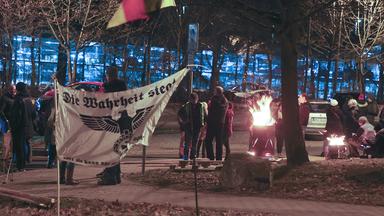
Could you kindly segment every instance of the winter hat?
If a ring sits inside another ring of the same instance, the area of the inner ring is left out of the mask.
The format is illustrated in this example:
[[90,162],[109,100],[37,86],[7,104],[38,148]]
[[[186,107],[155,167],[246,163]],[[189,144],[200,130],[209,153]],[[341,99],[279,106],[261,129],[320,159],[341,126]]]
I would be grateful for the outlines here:
[[19,92],[25,92],[27,87],[27,85],[25,83],[21,82],[20,82],[16,84],[16,90]]
[[354,99],[350,99],[347,104],[349,108],[356,107],[357,105],[357,101]]
[[360,93],[358,97],[358,100],[363,101],[365,100],[365,95],[362,93]]
[[338,101],[334,99],[330,99],[330,105],[333,106],[337,106],[338,105]]

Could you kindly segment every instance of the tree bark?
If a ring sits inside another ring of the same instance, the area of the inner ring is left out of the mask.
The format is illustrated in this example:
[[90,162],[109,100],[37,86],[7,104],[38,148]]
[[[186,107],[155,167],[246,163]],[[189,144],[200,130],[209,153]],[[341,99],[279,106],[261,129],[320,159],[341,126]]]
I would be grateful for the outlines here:
[[334,96],[337,90],[338,79],[339,73],[338,66],[339,68],[339,55],[337,55],[335,59],[335,69],[333,73],[332,84],[332,92]]
[[304,82],[303,86],[304,90],[303,92],[307,92],[307,85],[308,75],[309,65],[309,61],[311,50],[310,37],[311,39],[311,17],[308,17],[308,25],[306,42],[307,44],[306,61],[306,67],[304,77]]
[[246,55],[244,63],[244,71],[242,81],[242,91],[244,92],[246,91],[247,83],[248,71],[249,65],[248,67],[249,61],[250,45],[251,44],[247,43],[247,48]]
[[39,38],[38,52],[37,50],[38,54],[38,61],[39,63],[37,73],[37,86],[41,85],[40,84],[41,78],[41,51],[42,41],[42,37],[40,33]]
[[67,57],[66,52],[62,46],[60,44],[58,47],[58,57],[57,68],[56,77],[58,81],[61,85],[64,85],[66,80],[67,62],[66,63]]
[[149,36],[146,40],[145,45],[144,62],[143,60],[144,65],[142,77],[142,81],[141,85],[143,86],[149,84],[150,82],[150,68],[151,44],[151,40]]
[[236,55],[236,59],[235,70],[235,86],[237,86],[238,80],[238,69],[239,59],[238,55]]
[[75,52],[75,56],[73,64],[72,77],[72,82],[76,82],[77,80],[77,72],[78,58],[79,50],[76,50]]
[[[12,46],[13,49],[12,49],[10,53],[11,53],[10,59],[11,61],[10,68],[10,72],[13,78],[13,82],[15,83],[17,82],[18,70],[18,66],[17,62],[18,60],[17,49]],[[12,59],[12,52],[14,52],[15,59],[14,62],[14,66],[12,63],[13,62]],[[11,66],[13,65],[13,67]],[[12,40],[13,42],[13,39]],[[16,46],[17,48],[17,45]]]
[[377,96],[377,100],[380,102],[382,102],[384,98],[383,99],[384,90],[383,86],[384,80],[384,62],[380,62],[380,67],[379,78],[379,82]]
[[273,70],[272,66],[274,65],[272,65],[273,59],[273,55],[270,53],[268,53],[268,66],[269,70],[268,79],[268,85],[269,89],[272,89],[272,84],[273,74]]
[[72,78],[72,72],[71,67],[72,67],[71,63],[70,48],[66,48],[67,65],[67,72],[68,78],[68,82],[70,83],[74,82],[72,80],[73,76]]
[[310,72],[311,79],[310,88],[310,94],[311,98],[315,98],[315,80],[314,65],[313,66],[314,62],[312,58],[311,57],[310,64],[311,65]]
[[212,93],[214,89],[218,84],[219,82],[219,66],[218,68],[220,54],[221,50],[221,44],[219,40],[216,44],[215,42],[212,52],[213,50],[212,68],[212,73],[210,81],[210,89]]
[[35,37],[32,33],[32,39],[30,48],[31,54],[31,58],[30,56],[31,60],[31,87],[35,87],[36,81],[36,72],[35,55],[35,51],[34,53],[35,45]]
[[282,31],[280,36],[281,38],[281,57],[282,79],[282,98],[283,118],[284,138],[286,146],[287,160],[288,165],[293,166],[297,166],[309,162],[302,131],[299,121],[299,114],[297,98],[298,91],[297,76],[298,78],[297,69],[297,39],[299,32],[299,24],[298,22],[300,14],[298,3],[298,1],[291,0],[289,1],[282,1],[283,6],[282,15]]
[[127,72],[129,61],[129,59],[127,53],[127,43],[125,43],[124,46],[122,55],[124,60],[122,67],[123,79],[126,83],[127,81]]
[[325,101],[328,97],[329,89],[329,77],[331,69],[332,62],[330,56],[327,64],[327,68],[324,80],[324,93],[323,98]]

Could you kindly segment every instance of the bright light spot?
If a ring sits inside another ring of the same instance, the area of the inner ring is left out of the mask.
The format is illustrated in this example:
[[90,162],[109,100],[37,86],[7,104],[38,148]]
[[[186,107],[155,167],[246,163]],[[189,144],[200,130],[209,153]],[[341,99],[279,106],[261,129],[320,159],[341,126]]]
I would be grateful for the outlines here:
[[247,155],[248,154],[252,156],[255,156],[256,155],[254,151],[247,151]]
[[345,136],[330,135],[332,136],[328,137],[327,138],[328,142],[329,140],[329,146],[341,146],[345,145],[344,140]]

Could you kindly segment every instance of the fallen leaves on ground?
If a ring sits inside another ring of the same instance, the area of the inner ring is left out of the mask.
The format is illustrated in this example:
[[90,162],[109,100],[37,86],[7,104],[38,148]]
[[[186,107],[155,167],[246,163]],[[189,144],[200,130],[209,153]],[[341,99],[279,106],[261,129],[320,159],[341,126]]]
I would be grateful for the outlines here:
[[[97,216],[99,215],[128,216],[192,216],[196,213],[194,208],[187,208],[174,206],[170,204],[155,204],[139,202],[141,203],[122,203],[118,201],[113,202],[109,202],[101,200],[91,200],[75,198],[62,198],[60,215],[65,216]],[[46,216],[57,215],[57,208],[47,209],[43,209],[30,206],[24,203],[3,198],[0,198],[0,211],[2,216],[12,216],[16,215],[21,216]],[[213,209],[200,209],[200,215],[205,216],[276,216],[276,214],[266,213],[258,213],[235,210]]]
[[[201,192],[221,192],[239,195],[248,195],[270,197],[300,199],[322,201],[342,202],[352,204],[356,204],[377,205],[384,206],[384,159],[359,159],[336,160],[331,160],[312,162],[293,169],[289,170],[287,174],[280,178],[275,180],[272,188],[246,185],[236,189],[228,189],[221,186],[219,181],[220,171],[204,172],[198,172],[198,190]],[[153,170],[148,172],[143,176],[133,173],[125,177],[142,183],[181,190],[193,190],[194,182],[193,172],[176,172],[169,170]]]

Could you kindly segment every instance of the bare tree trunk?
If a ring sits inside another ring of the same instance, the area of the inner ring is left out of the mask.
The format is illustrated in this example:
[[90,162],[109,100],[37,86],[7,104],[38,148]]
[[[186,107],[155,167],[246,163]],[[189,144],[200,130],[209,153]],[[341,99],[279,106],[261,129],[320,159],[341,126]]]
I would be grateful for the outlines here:
[[66,48],[67,62],[67,68],[68,82],[71,83],[73,82],[73,79],[71,67],[72,67],[71,63],[70,48]]
[[380,62],[380,66],[379,79],[378,89],[377,96],[377,100],[380,102],[382,102],[384,98],[384,90],[383,86],[384,80],[384,62]]
[[297,22],[299,15],[299,7],[297,7],[298,1],[291,0],[282,2],[283,6],[282,17],[283,26],[282,27],[285,31],[281,33],[281,51],[282,85],[282,102],[283,112],[284,138],[286,146],[287,160],[288,165],[293,166],[297,166],[309,162],[302,131],[299,121],[299,113],[297,99],[298,90],[297,77],[298,77],[297,70],[297,39],[299,32],[299,23]]
[[58,81],[61,85],[64,85],[65,84],[67,68],[67,58],[65,49],[60,45],[58,47],[58,57],[57,68],[57,72],[56,76]]
[[336,93],[337,89],[338,79],[339,73],[339,69],[340,51],[341,41],[342,33],[341,31],[342,25],[343,18],[342,20],[344,10],[342,9],[340,12],[340,18],[338,28],[338,36],[337,47],[337,51],[335,59],[335,69],[333,75],[333,81],[332,85],[333,95]]
[[72,78],[72,82],[76,82],[77,80],[77,70],[78,56],[79,52],[77,49],[75,52],[75,58],[73,63]]
[[12,82],[12,46],[12,41],[8,41],[9,45],[9,46],[6,47],[6,61],[5,59],[6,65],[9,67],[4,67],[5,72],[7,69],[6,76],[6,83],[9,84]]
[[[13,78],[13,82],[15,83],[17,82],[18,70],[18,66],[17,62],[18,60],[17,49],[17,45],[16,48],[12,46],[13,50],[12,49],[11,53],[14,52],[15,59],[14,62],[14,67],[12,67],[12,63],[10,65],[11,66],[10,71],[11,69],[10,73],[11,72]],[[10,57],[11,63],[12,61],[12,53]],[[13,39],[12,40],[13,42]]]
[[256,59],[256,54],[253,54],[254,60],[252,66],[252,72],[253,76],[252,79],[252,83],[255,83],[256,79],[256,62],[258,65],[257,57]]
[[249,65],[248,67],[249,62],[249,58],[250,46],[249,41],[247,44],[247,48],[246,55],[244,63],[244,70],[242,82],[242,91],[244,92],[246,91],[247,83],[248,71]]
[[41,51],[42,41],[41,43],[42,39],[41,34],[39,35],[39,39],[38,52],[37,50],[38,54],[38,64],[39,62],[37,73],[37,86],[41,85],[40,84],[41,78]]
[[310,76],[311,81],[310,86],[310,92],[311,98],[315,98],[315,79],[314,66],[314,62],[312,58],[311,57],[310,63],[311,67],[310,70],[311,78]]
[[123,79],[127,84],[127,72],[129,60],[127,54],[127,44],[125,44],[122,53],[123,51],[123,55],[122,56],[124,61],[122,67]]
[[82,67],[81,80],[84,80],[85,78],[85,64],[86,66],[85,57],[85,48],[83,51]]
[[337,91],[338,80],[339,72],[339,55],[337,55],[335,59],[335,69],[333,73],[332,82],[332,90],[333,96]]
[[268,66],[269,70],[268,79],[268,85],[269,89],[272,89],[272,84],[273,74],[273,70],[272,66],[274,65],[272,65],[273,59],[273,55],[270,53],[268,53]]
[[308,20],[308,24],[307,41],[307,47],[306,60],[306,64],[304,78],[304,91],[302,92],[307,92],[307,82],[308,78],[309,62],[310,55],[311,49],[310,39],[311,37],[311,18],[309,15]]
[[31,74],[31,87],[35,87],[36,81],[36,72],[35,55],[35,51],[34,53],[35,47],[35,37],[32,33],[32,39],[30,48],[31,54],[31,71],[32,69]]
[[212,75],[210,81],[210,90],[213,91],[215,87],[219,84],[219,76],[220,70],[218,65],[221,52],[221,42],[219,39],[214,45],[213,49],[212,70]]
[[359,68],[359,72],[357,77],[358,82],[359,92],[365,94],[365,85],[364,72],[365,74],[364,69],[364,62],[362,58],[360,56],[359,59],[358,64]]
[[146,85],[150,83],[150,67],[151,45],[151,41],[150,37],[148,37],[145,42],[145,46],[144,63],[144,69],[142,79],[142,86]]
[[235,84],[237,87],[238,79],[238,69],[239,59],[238,55],[236,55],[236,59],[235,70]]
[[332,62],[330,57],[329,57],[327,65],[327,68],[325,76],[324,85],[324,92],[323,99],[326,100],[328,96],[329,90],[329,77],[331,69],[331,66]]

